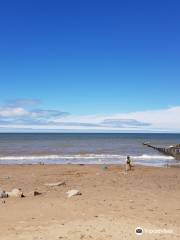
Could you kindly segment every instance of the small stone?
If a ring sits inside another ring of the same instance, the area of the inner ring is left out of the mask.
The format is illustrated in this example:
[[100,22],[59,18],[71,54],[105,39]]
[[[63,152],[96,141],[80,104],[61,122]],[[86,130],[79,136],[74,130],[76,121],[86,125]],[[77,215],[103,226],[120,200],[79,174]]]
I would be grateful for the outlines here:
[[0,189],[0,198],[8,198],[8,193],[3,190]]
[[10,192],[7,192],[8,196],[11,197],[25,197],[22,191],[20,190],[22,189],[14,189]]
[[80,191],[78,190],[72,189],[74,190],[70,190],[66,192],[69,198],[73,196],[80,195],[82,195]]
[[43,184],[46,186],[52,187],[65,185],[65,182],[63,181],[59,181],[61,182],[49,183]]
[[103,165],[102,168],[103,170],[107,170],[109,168],[105,165]]
[[34,191],[34,196],[37,196],[43,194],[39,192],[37,192],[39,191]]

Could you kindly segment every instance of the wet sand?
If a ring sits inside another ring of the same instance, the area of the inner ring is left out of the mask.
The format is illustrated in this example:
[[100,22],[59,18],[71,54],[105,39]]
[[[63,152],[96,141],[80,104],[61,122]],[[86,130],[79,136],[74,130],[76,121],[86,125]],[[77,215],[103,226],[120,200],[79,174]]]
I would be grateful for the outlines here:
[[[15,188],[21,188],[26,196],[25,198],[10,198],[6,199],[4,204],[0,198],[0,239],[5,240],[27,240],[44,239],[53,240],[64,239],[68,240],[91,239],[104,240],[111,239],[116,240],[145,239],[168,239],[180,239],[180,168],[159,168],[135,166],[134,170],[125,174],[123,166],[110,166],[106,169],[100,165],[28,165],[0,165],[0,188],[9,191]],[[79,189],[83,195],[67,198],[66,192],[71,189]],[[46,183],[51,183],[65,180],[66,186],[51,187],[45,186]],[[135,229],[138,225],[144,229],[143,236],[136,236]],[[38,196],[32,196],[32,192],[36,191],[43,193]]]

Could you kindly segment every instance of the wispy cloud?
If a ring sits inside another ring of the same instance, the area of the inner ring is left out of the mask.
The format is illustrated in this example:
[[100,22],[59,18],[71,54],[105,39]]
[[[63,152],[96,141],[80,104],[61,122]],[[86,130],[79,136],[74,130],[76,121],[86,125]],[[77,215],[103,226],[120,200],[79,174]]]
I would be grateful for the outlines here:
[[18,107],[16,106],[21,107],[19,106],[23,107],[36,106],[41,104],[41,100],[37,99],[33,99],[23,98],[24,99],[19,99],[7,100],[5,103],[6,106],[13,107]]
[[[80,131],[145,131],[155,131],[180,132],[180,106],[157,110],[152,110],[137,112],[123,113],[108,115],[77,115],[79,116],[72,115],[67,112],[62,111],[55,109],[45,109],[39,107],[40,103],[40,101],[28,99],[19,99],[16,101],[14,101],[14,105],[8,103],[0,107],[0,129],[17,129],[45,130]],[[33,108],[38,106],[39,108]]]
[[14,118],[14,120],[20,118],[18,119],[29,118],[37,119],[40,118],[44,118],[48,119],[54,117],[59,117],[69,115],[67,114],[69,113],[56,110],[38,109],[29,110],[21,107],[0,107],[0,118],[8,119],[9,118]]
[[151,124],[149,123],[138,121],[135,119],[105,119],[101,124],[104,126],[108,126],[117,128],[130,127],[137,127],[146,126],[150,126]]
[[47,119],[52,118],[63,117],[69,115],[69,113],[57,110],[40,109],[39,109],[35,109],[31,111],[29,111],[29,116],[36,119],[36,118]]
[[23,108],[21,107],[0,107],[0,118],[11,118],[24,117],[30,114],[29,113],[29,112]]
[[2,106],[0,106],[0,121],[1,127],[6,127],[6,125],[12,125],[16,124],[18,128],[18,125],[40,125],[47,124],[48,126],[48,122],[54,121],[63,117],[67,116],[69,113],[61,111],[54,109],[45,109],[41,108],[35,109],[33,107],[40,104],[40,101],[39,101],[35,99],[19,99],[12,102],[10,101]]

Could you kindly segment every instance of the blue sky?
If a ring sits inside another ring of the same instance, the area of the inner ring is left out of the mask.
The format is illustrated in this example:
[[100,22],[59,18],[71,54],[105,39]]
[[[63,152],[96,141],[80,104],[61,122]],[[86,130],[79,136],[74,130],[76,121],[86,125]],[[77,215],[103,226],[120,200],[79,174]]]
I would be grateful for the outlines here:
[[[50,0],[14,1],[1,1],[0,12],[0,128],[3,131],[15,129],[41,129],[97,131],[180,131],[179,117],[180,97],[179,91],[180,87],[180,13],[179,15],[180,5],[179,1],[98,1],[67,1]],[[169,116],[169,112],[173,111],[173,115]]]

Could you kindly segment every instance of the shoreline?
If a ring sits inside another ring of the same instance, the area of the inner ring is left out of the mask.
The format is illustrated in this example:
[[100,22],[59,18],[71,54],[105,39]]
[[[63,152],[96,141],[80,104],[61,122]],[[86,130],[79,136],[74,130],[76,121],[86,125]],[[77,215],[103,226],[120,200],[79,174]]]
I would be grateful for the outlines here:
[[[179,168],[161,168],[141,166],[135,166],[133,170],[125,174],[123,165],[109,165],[105,169],[103,165],[76,165],[72,164],[62,165],[37,165],[0,165],[0,187],[5,190],[10,191],[14,188],[21,188],[26,198],[9,198],[5,199],[5,203],[0,203],[0,224],[1,237],[3,240],[20,239],[34,240],[35,239],[54,239],[77,240],[82,239],[87,240],[132,239],[136,239],[135,229],[138,225],[145,229],[163,229],[172,230],[174,234],[144,234],[142,239],[161,239],[166,240],[173,239],[178,240],[180,236],[180,232],[179,228],[180,222],[180,190],[179,186],[180,180]],[[66,192],[72,189],[78,189],[83,195],[67,198]],[[66,185],[54,187],[49,187],[44,184],[64,181]],[[42,195],[35,196],[31,195],[33,191],[38,191]]]
[[[100,167],[105,166],[110,167],[115,166],[113,167],[118,167],[125,170],[125,164],[121,163],[120,164],[114,163],[78,163],[65,163],[67,164],[61,163],[46,163],[41,162],[37,163],[26,163],[28,164],[22,163],[14,163],[16,164],[8,163],[10,164],[4,163],[0,163],[0,168],[3,166],[7,167],[11,167],[30,166],[84,166],[89,167],[102,166]],[[136,168],[142,168],[156,169],[156,168],[160,169],[175,168],[179,169],[180,167],[179,163],[177,164],[166,164],[162,166],[158,165],[150,166],[152,165],[134,164],[133,163],[133,167],[131,171]]]

